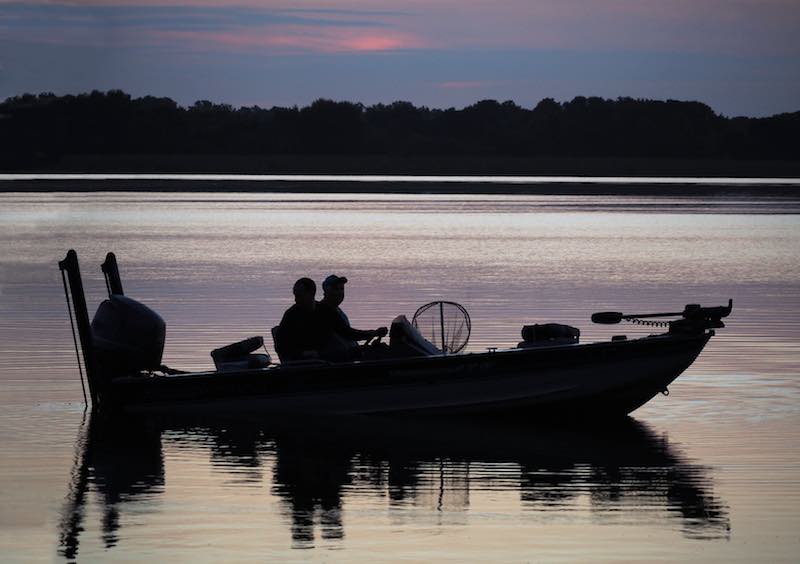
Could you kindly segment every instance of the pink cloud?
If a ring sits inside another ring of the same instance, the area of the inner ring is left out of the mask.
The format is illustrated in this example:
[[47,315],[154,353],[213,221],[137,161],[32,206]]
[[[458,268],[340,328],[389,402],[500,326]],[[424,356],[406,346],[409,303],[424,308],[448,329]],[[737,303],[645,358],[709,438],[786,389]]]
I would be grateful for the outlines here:
[[[800,54],[798,0],[588,0],[435,0],[339,0],[335,3],[324,0],[48,0],[26,0],[30,4],[89,6],[104,6],[242,7],[342,24],[342,28],[332,32],[323,28],[340,26],[308,25],[303,29],[279,25],[241,30],[224,27],[209,31],[175,29],[125,30],[133,40],[141,43],[144,37],[158,37],[196,49],[216,45],[230,49],[278,49],[283,52],[376,52],[425,47],[455,50],[545,49],[719,53],[760,54]],[[347,21],[354,19],[377,25],[347,28]],[[56,34],[69,32],[54,28]],[[3,35],[14,34],[13,28]]]
[[162,43],[174,43],[180,46],[200,50],[213,50],[222,49],[244,52],[269,52],[278,54],[297,53],[332,53],[355,52],[362,53],[424,48],[428,45],[425,41],[411,33],[392,30],[377,31],[368,29],[339,27],[333,28],[306,26],[270,26],[256,29],[250,28],[234,31],[156,31],[146,33],[149,37]]

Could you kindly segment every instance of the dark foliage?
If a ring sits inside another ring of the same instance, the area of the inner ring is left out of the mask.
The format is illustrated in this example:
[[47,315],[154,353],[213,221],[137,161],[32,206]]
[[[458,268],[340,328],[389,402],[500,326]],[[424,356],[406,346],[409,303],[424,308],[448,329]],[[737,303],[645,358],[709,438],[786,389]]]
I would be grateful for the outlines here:
[[508,157],[580,157],[797,160],[800,156],[800,112],[763,118],[724,118],[700,102],[638,100],[629,98],[610,99],[578,97],[561,104],[548,97],[529,110],[509,101],[484,100],[460,110],[417,107],[406,101],[365,107],[361,104],[320,100],[304,108],[233,107],[201,100],[186,109],[167,98],[146,97],[134,99],[122,91],[96,92],[75,96],[35,95],[27,94],[7,99],[0,106],[0,165],[7,169],[23,169],[57,162],[63,155],[308,155]]

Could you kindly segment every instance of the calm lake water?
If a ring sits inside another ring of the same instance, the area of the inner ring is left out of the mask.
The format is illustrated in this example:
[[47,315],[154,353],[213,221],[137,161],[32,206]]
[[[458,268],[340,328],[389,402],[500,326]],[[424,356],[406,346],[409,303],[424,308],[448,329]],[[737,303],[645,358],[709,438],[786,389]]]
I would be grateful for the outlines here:
[[[0,194],[0,538],[3,561],[287,561],[311,559],[325,561],[796,561],[800,544],[800,198],[745,199],[596,196],[447,196],[176,193]],[[613,428],[581,429],[470,422],[371,419],[275,421],[246,425],[200,420],[144,420],[118,431],[85,414],[57,261],[71,248],[78,250],[91,311],[106,294],[99,267],[107,250],[116,251],[126,293],[149,304],[167,320],[166,364],[181,369],[210,369],[212,348],[253,335],[263,335],[273,353],[269,330],[292,301],[292,281],[305,274],[319,281],[332,272],[349,277],[344,307],[355,327],[373,328],[436,298],[458,301],[471,313],[473,329],[468,352],[516,344],[523,324],[553,321],[581,327],[583,342],[651,332],[639,326],[593,326],[588,319],[593,311],[620,310],[631,313],[680,310],[688,302],[720,306],[733,297],[735,311],[695,364],[662,395]]]

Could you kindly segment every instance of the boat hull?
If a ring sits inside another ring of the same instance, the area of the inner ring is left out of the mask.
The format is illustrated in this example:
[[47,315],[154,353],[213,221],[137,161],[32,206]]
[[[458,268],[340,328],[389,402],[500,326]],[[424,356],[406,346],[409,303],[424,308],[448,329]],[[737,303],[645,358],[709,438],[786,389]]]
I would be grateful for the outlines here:
[[547,347],[460,355],[324,365],[279,366],[267,369],[225,373],[197,373],[166,377],[112,379],[104,388],[101,406],[112,410],[178,413],[251,413],[255,414],[290,413],[345,414],[405,413],[432,414],[483,414],[531,419],[558,418],[616,417],[627,415],[661,392],[693,362],[714,332],[696,335],[662,335],[624,341]]

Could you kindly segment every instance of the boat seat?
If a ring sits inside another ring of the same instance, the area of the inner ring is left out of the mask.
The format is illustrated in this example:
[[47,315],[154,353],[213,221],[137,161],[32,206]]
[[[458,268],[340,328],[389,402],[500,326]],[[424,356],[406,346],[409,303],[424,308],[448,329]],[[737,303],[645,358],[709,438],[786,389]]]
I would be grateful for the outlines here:
[[282,363],[286,362],[285,357],[285,351],[283,345],[283,341],[281,336],[280,325],[271,328],[271,332],[273,339],[273,343],[275,351],[279,359]]
[[410,323],[404,315],[399,315],[392,322],[389,335],[389,345],[391,356],[396,357],[435,356],[443,354],[439,349],[421,335],[417,329]]
[[253,354],[254,351],[264,346],[263,337],[256,336],[216,349],[211,352],[211,356],[214,361],[217,372],[225,372],[250,369],[265,368],[271,364],[271,359],[269,354],[261,353]]

